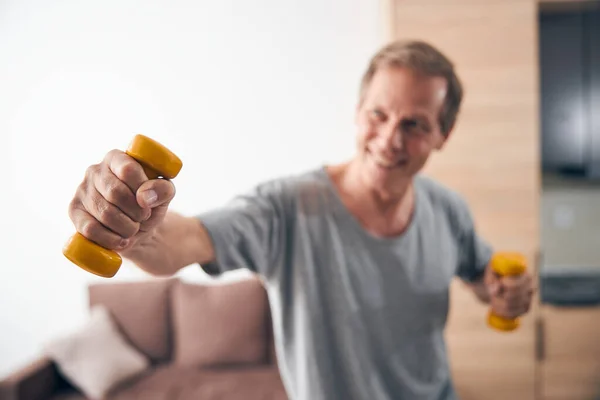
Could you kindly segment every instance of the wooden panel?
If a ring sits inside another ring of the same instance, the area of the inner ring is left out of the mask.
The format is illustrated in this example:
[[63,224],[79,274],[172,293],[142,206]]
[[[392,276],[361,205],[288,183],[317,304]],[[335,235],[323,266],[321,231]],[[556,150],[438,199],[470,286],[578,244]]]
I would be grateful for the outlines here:
[[560,308],[548,306],[544,306],[542,311],[544,318],[544,359],[542,365],[542,391],[544,400],[595,400],[600,398],[600,307],[578,308]]
[[[424,171],[462,193],[471,205],[479,232],[497,248],[525,252],[532,266],[539,247],[539,228],[540,164],[539,143],[537,29],[537,2],[532,0],[396,0],[387,2],[389,32],[392,38],[409,38],[426,40],[439,48],[453,60],[465,88],[465,98],[457,127],[444,150],[433,157]],[[455,382],[462,400],[479,399],[535,399],[535,310],[523,319],[523,324],[517,332],[502,334],[489,329],[485,324],[486,306],[477,303],[472,294],[458,282],[452,288],[452,303],[447,332],[448,343]]]

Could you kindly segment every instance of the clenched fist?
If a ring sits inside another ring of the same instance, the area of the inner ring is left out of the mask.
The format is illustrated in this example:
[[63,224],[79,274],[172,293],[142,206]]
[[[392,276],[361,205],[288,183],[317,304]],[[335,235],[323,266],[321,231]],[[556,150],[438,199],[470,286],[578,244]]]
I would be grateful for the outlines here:
[[533,278],[531,274],[527,271],[520,275],[516,276],[500,276],[494,272],[491,268],[487,268],[484,281],[490,300],[491,307],[495,314],[502,317],[511,319],[519,317],[525,314],[530,310],[533,294],[535,291]]
[[164,179],[155,179],[149,180],[140,164],[124,152],[112,149],[105,157],[101,163],[90,166],[69,205],[69,215],[77,231],[90,240],[105,248],[120,252],[131,248],[150,235],[165,217],[169,205],[175,194],[175,187],[171,181]]

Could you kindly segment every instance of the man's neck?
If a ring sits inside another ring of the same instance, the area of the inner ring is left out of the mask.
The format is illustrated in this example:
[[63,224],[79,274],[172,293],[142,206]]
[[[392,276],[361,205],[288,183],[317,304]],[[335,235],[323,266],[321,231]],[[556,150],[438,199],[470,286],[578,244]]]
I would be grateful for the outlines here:
[[405,231],[411,220],[414,208],[414,189],[411,181],[397,185],[391,190],[370,187],[365,181],[358,167],[352,163],[348,163],[329,168],[329,172],[339,192],[344,203],[350,212],[360,221],[364,228],[377,236],[389,237],[398,235]]

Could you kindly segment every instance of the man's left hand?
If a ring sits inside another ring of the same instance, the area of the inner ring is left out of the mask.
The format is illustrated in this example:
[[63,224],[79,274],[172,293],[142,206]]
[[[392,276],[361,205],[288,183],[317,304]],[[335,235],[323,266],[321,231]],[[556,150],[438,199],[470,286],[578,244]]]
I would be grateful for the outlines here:
[[484,278],[484,283],[488,292],[490,305],[495,314],[502,317],[512,319],[520,316],[526,313],[530,310],[534,290],[533,279],[531,274],[527,271],[520,275],[514,276],[501,276],[497,274],[490,268],[488,268]]

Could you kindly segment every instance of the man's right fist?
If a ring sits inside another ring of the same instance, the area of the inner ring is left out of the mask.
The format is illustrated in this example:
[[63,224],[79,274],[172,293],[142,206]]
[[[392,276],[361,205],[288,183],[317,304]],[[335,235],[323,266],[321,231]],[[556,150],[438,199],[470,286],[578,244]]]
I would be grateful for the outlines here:
[[155,179],[149,180],[142,166],[132,157],[120,150],[112,150],[105,157],[102,162],[89,167],[69,206],[69,215],[77,231],[90,240],[105,248],[120,252],[133,247],[142,240],[151,235],[153,231],[162,221],[167,213],[168,207],[175,194],[175,188],[172,182],[166,179]]

